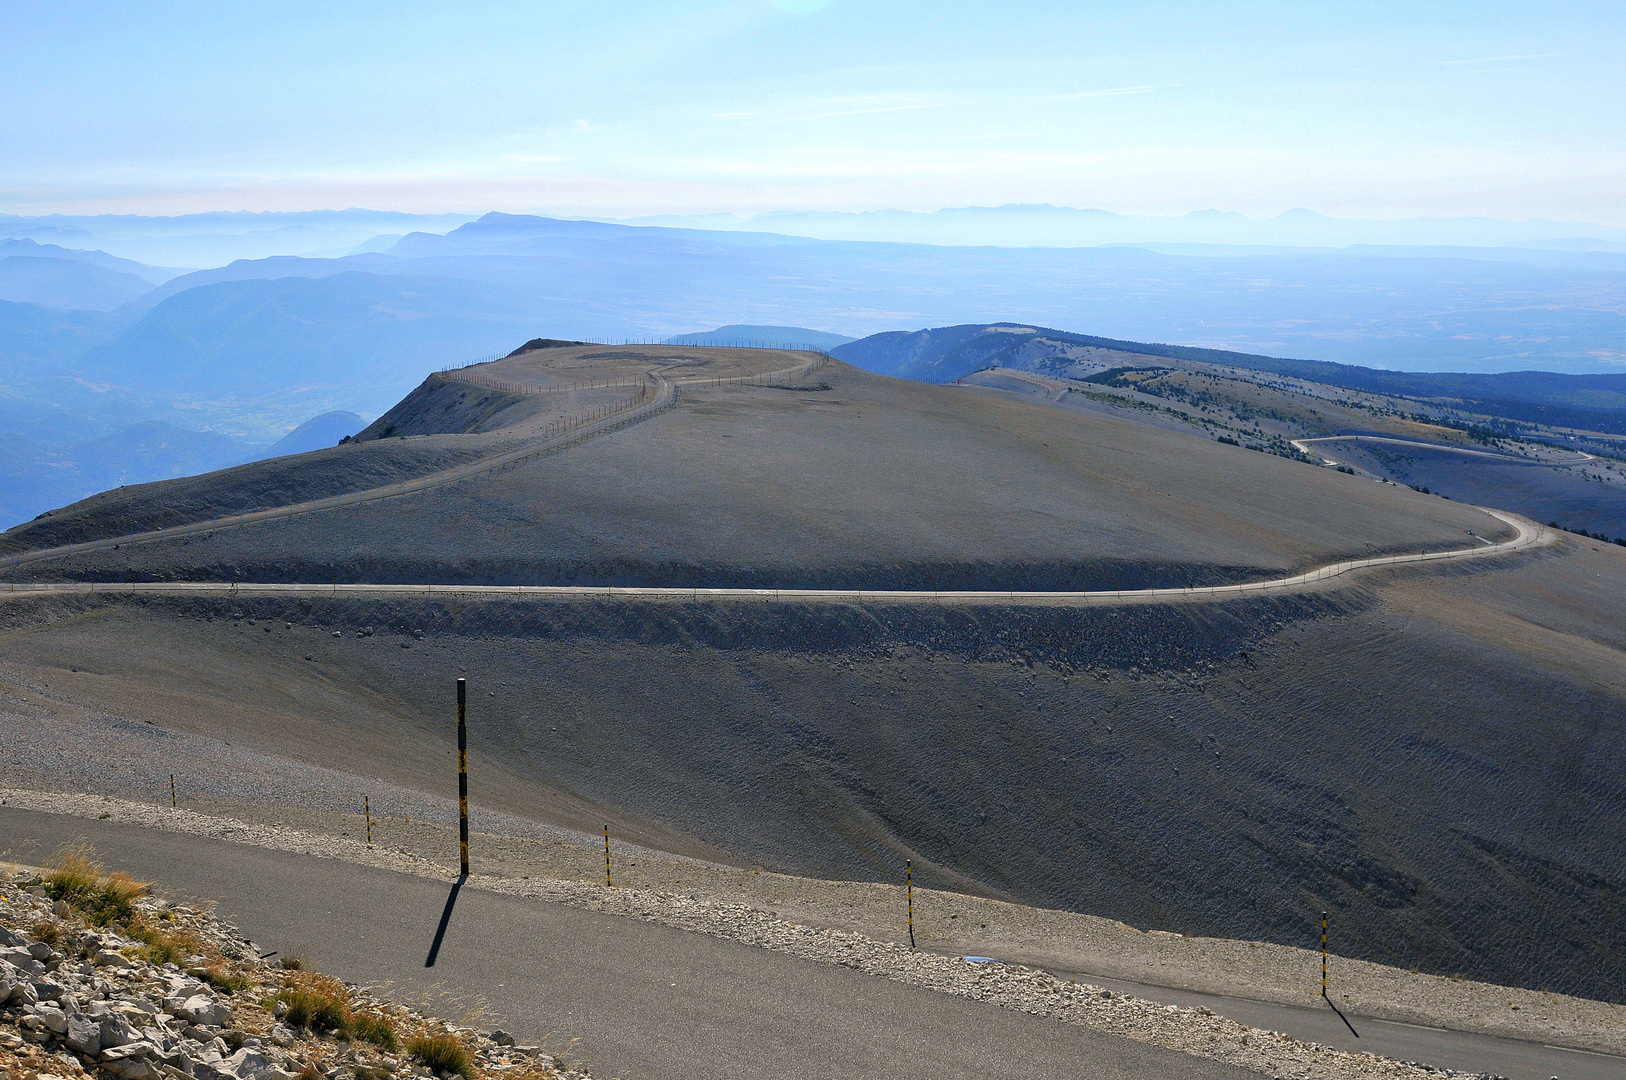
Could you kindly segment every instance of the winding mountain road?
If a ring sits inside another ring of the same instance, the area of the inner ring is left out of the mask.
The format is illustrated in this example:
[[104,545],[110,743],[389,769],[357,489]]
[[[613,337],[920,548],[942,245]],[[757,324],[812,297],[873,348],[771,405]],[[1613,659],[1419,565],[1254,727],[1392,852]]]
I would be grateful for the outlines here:
[[[1346,560],[1281,578],[1224,585],[1118,590],[1052,591],[985,590],[977,591],[700,588],[588,586],[493,586],[438,584],[327,584],[219,582],[128,582],[8,583],[0,596],[19,597],[61,593],[277,594],[306,595],[453,595],[470,597],[609,598],[651,600],[748,600],[752,601],[977,604],[1006,603],[1080,605],[1103,603],[1215,600],[1310,588],[1365,570],[1417,563],[1483,559],[1553,542],[1553,534],[1536,523],[1499,510],[1481,507],[1482,511],[1517,530],[1513,539],[1452,550]],[[463,466],[367,490],[160,529],[15,554],[0,559],[0,570],[10,570],[43,560],[137,544],[183,538],[222,529],[291,518],[426,492],[506,468],[645,418],[675,403],[678,386],[755,383],[810,374],[828,359],[820,354],[780,369],[734,376],[670,375],[666,364],[648,370],[636,396],[606,414],[581,421],[564,420],[561,431],[544,432],[534,441]],[[503,383],[518,392],[546,392],[552,388]],[[1051,385],[1025,373],[1011,372],[1016,377]],[[459,378],[455,371],[438,377]]]
[[1359,571],[1414,564],[1484,559],[1550,544],[1557,536],[1539,524],[1497,509],[1478,508],[1517,530],[1513,539],[1446,551],[1370,557],[1333,563],[1295,575],[1261,581],[1214,586],[1171,587],[1131,590],[1053,591],[968,591],[709,588],[523,585],[234,583],[230,582],[10,583],[0,594],[0,599],[56,594],[128,593],[329,596],[460,596],[474,598],[611,598],[632,600],[810,602],[981,604],[1047,604],[1069,606],[1109,603],[1219,600],[1312,588]]
[[[1304,454],[1311,454],[1311,444],[1344,441],[1382,443],[1491,459],[1502,463],[1509,464],[1551,467],[1565,467],[1579,465],[1596,460],[1595,456],[1576,450],[1577,459],[1566,461],[1561,460],[1549,461],[1528,458],[1510,454],[1386,436],[1350,434],[1290,440],[1290,444]],[[1323,455],[1315,455],[1332,464],[1340,463]]]

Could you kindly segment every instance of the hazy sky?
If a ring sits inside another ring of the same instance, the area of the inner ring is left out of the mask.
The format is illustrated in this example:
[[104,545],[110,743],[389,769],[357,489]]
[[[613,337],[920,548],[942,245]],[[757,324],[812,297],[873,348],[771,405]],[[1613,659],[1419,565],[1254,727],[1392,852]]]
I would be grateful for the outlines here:
[[1483,215],[1626,222],[1626,4],[1557,2],[1251,3],[961,3],[865,0],[735,0],[490,3],[47,3],[9,0],[0,10],[0,211],[12,213],[369,207],[425,211],[531,210],[582,215],[940,206],[1034,201],[1160,215],[1210,207],[1269,215],[1298,205],[1342,216]]

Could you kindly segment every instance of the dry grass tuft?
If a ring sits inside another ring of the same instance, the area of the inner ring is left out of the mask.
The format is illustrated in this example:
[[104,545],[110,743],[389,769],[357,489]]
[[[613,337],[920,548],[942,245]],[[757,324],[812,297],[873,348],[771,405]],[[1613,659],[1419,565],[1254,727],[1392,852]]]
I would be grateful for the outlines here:
[[398,1049],[399,1041],[394,1025],[387,1017],[378,1013],[369,1012],[350,1015],[347,1032],[353,1038],[361,1039],[371,1043],[386,1051],[392,1052]]
[[54,946],[62,939],[64,932],[63,926],[55,920],[41,920],[34,923],[30,928],[30,934],[37,941]]
[[319,1034],[346,1031],[351,1018],[347,991],[340,981],[329,976],[306,972],[300,972],[286,980],[276,999],[289,1007],[284,1021],[292,1026],[306,1029]]
[[104,926],[113,921],[130,919],[134,913],[134,902],[149,891],[150,885],[136,880],[121,872],[106,873],[96,862],[90,849],[82,844],[60,848],[47,865],[43,880],[48,897],[65,903],[85,917],[91,925]]
[[235,996],[253,990],[256,984],[246,976],[230,969],[222,963],[216,963],[206,967],[201,976],[202,980],[211,986],[229,996]]
[[436,1073],[454,1073],[468,1080],[476,1080],[473,1058],[462,1042],[451,1034],[434,1035],[422,1034],[410,1040],[406,1047],[408,1054]]
[[124,931],[126,935],[144,943],[134,952],[141,958],[156,964],[174,963],[179,964],[187,958],[207,951],[207,946],[201,936],[189,929],[173,929],[162,926],[137,914],[128,919]]
[[394,1023],[382,1014],[372,1011],[352,1012],[348,992],[343,983],[332,977],[311,972],[297,972],[286,976],[283,987],[274,1000],[283,1002],[289,1008],[283,1020],[290,1025],[319,1034],[332,1033],[366,1041],[390,1051],[397,1050],[399,1043]]

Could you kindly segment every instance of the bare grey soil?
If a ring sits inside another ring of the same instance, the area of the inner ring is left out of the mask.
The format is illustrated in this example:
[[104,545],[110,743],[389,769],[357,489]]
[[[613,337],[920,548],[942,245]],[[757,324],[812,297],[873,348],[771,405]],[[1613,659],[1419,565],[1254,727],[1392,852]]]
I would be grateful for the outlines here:
[[[634,425],[500,474],[355,509],[217,531],[208,537],[150,543],[33,564],[22,572],[33,577],[151,580],[186,579],[801,587],[1091,589],[1227,583],[1297,571],[1345,557],[1461,547],[1471,532],[1503,539],[1508,530],[1472,507],[1115,418],[1074,414],[1039,404],[874,376],[832,362],[801,386],[680,385],[677,406]],[[199,491],[219,485],[218,504],[232,502],[238,481],[228,473],[197,479]],[[592,370],[622,375],[627,358],[614,350]],[[387,454],[414,439],[363,442],[364,453]],[[7,534],[14,545],[36,546],[37,526]],[[59,544],[80,512],[70,507],[52,538]],[[706,375],[710,361],[690,356],[686,374]],[[495,435],[432,436],[450,446]],[[143,497],[167,502],[170,490],[161,484]],[[416,423],[405,410],[392,423]]]

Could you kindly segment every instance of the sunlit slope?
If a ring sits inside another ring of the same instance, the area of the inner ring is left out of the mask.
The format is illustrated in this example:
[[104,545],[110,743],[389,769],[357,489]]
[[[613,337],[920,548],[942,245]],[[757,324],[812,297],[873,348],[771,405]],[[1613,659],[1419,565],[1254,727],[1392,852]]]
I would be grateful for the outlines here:
[[[969,391],[878,377],[832,361],[810,374],[745,384],[707,381],[742,369],[734,350],[660,348],[543,350],[480,368],[485,379],[543,385],[618,383],[581,392],[623,394],[641,372],[676,383],[675,404],[642,421],[498,473],[365,507],[216,532],[205,539],[130,546],[116,552],[39,564],[39,573],[294,580],[440,581],[931,588],[1107,588],[1245,580],[1366,554],[1457,548],[1504,533],[1500,524],[1471,507],[1178,433]],[[421,390],[389,415],[414,438],[377,438],[354,449],[356,462],[538,438],[575,404],[513,406],[511,426],[470,428],[455,404]],[[178,482],[194,497],[228,506],[236,478],[229,472]],[[178,490],[162,483],[122,496],[121,513],[142,517]],[[72,535],[73,507],[51,526],[58,538]],[[301,457],[270,466],[298,473]]]

